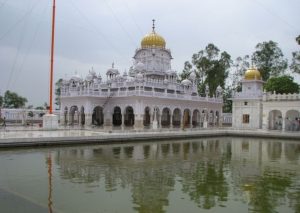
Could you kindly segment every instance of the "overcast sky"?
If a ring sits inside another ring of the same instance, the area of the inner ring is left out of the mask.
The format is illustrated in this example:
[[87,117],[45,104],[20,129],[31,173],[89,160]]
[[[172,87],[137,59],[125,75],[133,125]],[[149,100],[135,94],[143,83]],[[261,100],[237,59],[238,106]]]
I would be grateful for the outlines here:
[[[234,58],[253,53],[256,43],[272,40],[278,43],[287,58],[291,59],[291,52],[299,50],[300,46],[296,44],[295,39],[300,33],[300,25],[299,0],[166,0],[56,0],[57,11],[56,15],[55,58],[54,79],[70,77],[76,72],[84,78],[92,67],[103,76],[112,63],[122,72],[129,69],[135,49],[139,47],[142,37],[152,30],[152,18],[156,19],[156,32],[165,38],[167,48],[171,49],[173,57],[172,66],[177,72],[182,72],[184,61],[190,60],[192,54],[204,49],[208,43],[213,43],[222,51],[226,51]],[[30,104],[36,106],[41,105],[48,100],[49,86],[48,88],[52,0],[0,0],[0,95],[9,89],[27,98]]]

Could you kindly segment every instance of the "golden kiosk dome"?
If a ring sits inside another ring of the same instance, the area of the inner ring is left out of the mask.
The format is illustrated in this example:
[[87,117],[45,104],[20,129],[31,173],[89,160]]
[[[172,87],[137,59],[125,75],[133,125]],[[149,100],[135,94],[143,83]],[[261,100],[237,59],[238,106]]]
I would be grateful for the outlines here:
[[161,36],[155,32],[155,28],[154,21],[156,20],[152,20],[153,22],[153,28],[152,32],[144,36],[141,42],[141,47],[144,48],[158,47],[159,48],[165,48],[166,44],[165,39]]
[[261,76],[260,72],[255,68],[251,68],[249,69],[245,72],[244,79],[247,80],[260,80],[262,79]]

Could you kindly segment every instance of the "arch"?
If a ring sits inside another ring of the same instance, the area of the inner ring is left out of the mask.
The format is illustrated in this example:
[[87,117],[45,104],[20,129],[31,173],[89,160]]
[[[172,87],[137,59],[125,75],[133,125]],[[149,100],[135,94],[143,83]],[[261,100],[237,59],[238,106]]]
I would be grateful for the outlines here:
[[68,121],[68,109],[67,105],[64,109],[64,125],[67,125]]
[[209,123],[210,125],[214,125],[214,111],[212,110],[210,110],[209,117]]
[[268,115],[269,125],[268,123],[268,128],[271,130],[282,130],[282,115],[281,111],[277,110],[271,110]]
[[219,126],[220,122],[220,114],[218,110],[216,110],[215,113],[215,125],[218,126]]
[[127,126],[133,126],[134,124],[134,111],[132,107],[131,106],[127,106],[125,110],[124,125]]
[[195,127],[199,126],[200,122],[200,114],[199,110],[196,109],[193,111],[192,122],[193,127]]
[[76,106],[72,106],[71,108],[70,106],[69,117],[69,124],[71,125],[78,124],[79,120],[79,118],[78,107]]
[[147,105],[147,107],[145,107],[144,111],[143,124],[145,127],[149,127],[150,125],[151,116],[150,115],[150,109]]
[[122,117],[121,108],[119,106],[115,106],[113,111],[113,115],[111,116],[113,116],[112,121],[113,119],[113,124],[114,126],[118,126],[122,125]]
[[181,123],[181,112],[179,108],[175,108],[173,112],[173,120],[172,118],[173,126],[176,127],[180,127]]
[[169,127],[171,123],[170,120],[171,120],[171,116],[170,109],[166,107],[165,108],[164,107],[162,111],[161,122],[161,126],[164,127]]
[[81,125],[85,125],[85,115],[84,108],[85,107],[81,106],[80,113],[80,123]]
[[183,116],[183,127],[185,128],[186,127],[190,127],[190,124],[191,114],[189,109],[184,109]]
[[300,125],[299,121],[300,115],[299,111],[295,110],[289,110],[286,112],[285,129],[288,131],[299,131],[299,125]]
[[98,126],[104,125],[103,124],[104,120],[103,109],[102,107],[98,106],[97,106],[93,109],[92,118],[92,124]]

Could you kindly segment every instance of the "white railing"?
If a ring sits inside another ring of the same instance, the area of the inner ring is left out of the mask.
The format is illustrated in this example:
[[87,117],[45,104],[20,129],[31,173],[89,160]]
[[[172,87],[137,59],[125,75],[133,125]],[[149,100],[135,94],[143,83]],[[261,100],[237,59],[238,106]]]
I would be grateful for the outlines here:
[[[25,123],[25,121],[42,121],[43,119],[43,115],[47,113],[49,111],[45,110],[26,109],[12,109],[2,108],[1,111],[1,118],[4,118],[5,116],[6,121],[16,122],[20,122]],[[60,111],[54,111],[53,114],[60,116]]]
[[232,113],[223,113],[222,115],[223,119],[222,123],[225,125],[231,125],[232,123]]
[[300,94],[295,93],[293,94],[276,94],[268,93],[264,93],[263,98],[264,101],[289,101],[287,100],[292,101],[300,101]]
[[[119,91],[115,92],[114,97],[135,96],[142,96],[162,98],[177,99],[185,100],[200,101],[211,102],[222,103],[224,99],[220,98],[210,97],[192,96],[189,94],[179,94],[175,93],[157,92],[153,91],[135,90],[128,90],[124,91]],[[101,91],[94,91],[90,90],[88,91],[81,91],[65,93],[62,93],[61,97],[64,98],[64,97],[85,96],[107,97],[109,96],[109,95],[112,91],[105,92]]]

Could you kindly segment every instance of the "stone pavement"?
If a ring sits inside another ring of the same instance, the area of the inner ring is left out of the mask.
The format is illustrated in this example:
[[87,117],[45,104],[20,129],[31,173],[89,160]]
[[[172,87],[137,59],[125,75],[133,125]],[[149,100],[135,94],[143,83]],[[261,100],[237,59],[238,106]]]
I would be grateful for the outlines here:
[[83,129],[77,128],[63,128],[53,131],[47,131],[37,127],[11,127],[0,128],[0,147],[48,146],[53,145],[67,145],[76,144],[99,143],[117,143],[137,141],[168,139],[198,138],[203,137],[216,137],[227,136],[250,137],[279,138],[277,139],[292,139],[300,142],[300,132],[264,131],[266,130],[239,130],[231,128],[221,128],[199,129],[169,129],[147,130],[114,130],[106,131],[100,128],[87,128]]

